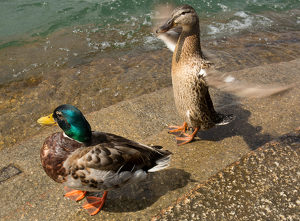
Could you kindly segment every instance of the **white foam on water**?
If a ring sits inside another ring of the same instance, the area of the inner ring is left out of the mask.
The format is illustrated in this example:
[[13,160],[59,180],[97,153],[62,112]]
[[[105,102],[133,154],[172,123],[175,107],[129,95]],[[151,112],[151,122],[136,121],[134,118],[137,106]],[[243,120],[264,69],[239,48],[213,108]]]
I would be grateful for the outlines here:
[[239,11],[237,12],[233,15],[238,16],[244,18],[250,17],[246,14],[246,13],[242,11]]
[[261,15],[249,15],[245,12],[241,11],[239,11],[234,14],[234,16],[239,17],[237,18],[232,20],[227,23],[222,23],[214,22],[210,25],[207,26],[209,30],[207,34],[209,35],[224,34],[232,34],[237,33],[244,30],[254,29],[258,27],[259,24],[260,28],[262,26],[268,26],[274,22],[268,18]]
[[59,50],[69,52],[70,50],[66,48],[59,48]]
[[231,9],[225,5],[218,3],[218,7],[219,5],[221,7],[223,12],[231,11]]
[[155,36],[148,36],[144,37],[144,42],[147,44],[152,44],[158,41],[157,37]]
[[106,48],[111,46],[109,42],[105,41],[106,42],[102,42],[101,45],[101,49],[106,49]]
[[126,42],[115,42],[114,45],[117,46],[125,46]]
[[124,30],[120,30],[119,33],[121,35],[126,35],[127,33],[128,32]]
[[16,73],[18,74],[13,74],[13,77],[17,77],[22,74],[21,73],[21,72]]
[[146,18],[145,18],[142,24],[145,25],[150,26],[151,28],[152,24],[149,20],[148,22]]

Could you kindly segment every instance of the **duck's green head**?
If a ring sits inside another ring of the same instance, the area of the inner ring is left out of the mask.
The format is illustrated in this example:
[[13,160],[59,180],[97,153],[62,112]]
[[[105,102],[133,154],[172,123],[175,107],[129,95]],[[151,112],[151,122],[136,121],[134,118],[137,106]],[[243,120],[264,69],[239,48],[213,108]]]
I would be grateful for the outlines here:
[[43,125],[53,125],[58,124],[59,126],[64,132],[67,136],[71,138],[80,142],[87,142],[91,141],[92,134],[90,125],[83,115],[79,109],[72,105],[64,104],[65,105],[61,105],[54,110],[52,114],[46,117],[43,117],[38,120],[38,124],[39,123]]

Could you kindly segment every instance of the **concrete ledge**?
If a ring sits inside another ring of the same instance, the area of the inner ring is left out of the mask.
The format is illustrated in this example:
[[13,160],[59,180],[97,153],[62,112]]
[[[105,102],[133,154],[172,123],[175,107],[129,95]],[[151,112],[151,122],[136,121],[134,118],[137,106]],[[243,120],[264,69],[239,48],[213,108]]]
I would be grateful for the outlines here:
[[238,161],[225,168],[205,182],[198,185],[191,191],[179,199],[172,205],[161,211],[157,216],[151,219],[153,220],[300,220],[300,157],[299,153],[300,149],[300,127],[295,130],[278,138],[251,152],[244,156]]

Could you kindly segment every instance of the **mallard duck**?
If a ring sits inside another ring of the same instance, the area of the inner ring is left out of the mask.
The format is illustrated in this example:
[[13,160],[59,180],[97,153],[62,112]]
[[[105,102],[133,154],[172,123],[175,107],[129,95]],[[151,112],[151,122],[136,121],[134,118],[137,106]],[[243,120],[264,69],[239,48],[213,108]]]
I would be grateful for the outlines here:
[[45,141],[41,149],[40,156],[43,167],[48,176],[57,182],[62,183],[65,187],[66,192],[65,197],[78,201],[85,197],[87,191],[105,191],[102,198],[89,196],[83,206],[91,216],[98,213],[105,203],[108,191],[130,183],[138,182],[146,178],[147,173],[157,171],[165,168],[169,166],[171,152],[162,149],[158,146],[150,147],[123,137],[108,133],[92,131],[90,125],[79,109],[71,105],[64,104],[56,108],[52,114],[46,117],[39,118],[38,123],[45,125],[53,125],[58,124],[63,131],[55,133],[48,137]]
[[[231,115],[226,115],[218,113],[215,110],[206,84],[204,79],[205,75],[205,70],[210,64],[206,62],[201,50],[200,41],[200,34],[199,19],[195,10],[190,5],[181,5],[174,9],[169,20],[155,32],[159,33],[163,33],[168,31],[176,26],[181,27],[174,31],[175,34],[179,32],[179,35],[169,34],[173,37],[171,41],[177,43],[173,53],[172,66],[172,80],[175,103],[179,114],[184,121],[183,126],[171,126],[169,133],[176,135],[177,143],[179,145],[185,144],[193,140],[199,130],[207,130],[217,125],[222,125],[227,124],[235,118]],[[185,133],[188,126],[194,128],[194,132],[190,135]],[[174,40],[174,36],[178,36],[178,41]],[[170,48],[172,44],[168,44]]]
[[[216,112],[210,96],[208,87],[212,86],[237,95],[245,97],[264,97],[284,91],[291,88],[293,86],[277,86],[273,85],[269,86],[258,86],[239,81],[230,75],[222,74],[212,68],[213,62],[208,61],[202,53],[200,41],[200,33],[199,18],[194,8],[188,5],[182,5],[175,8],[171,14],[171,17],[166,23],[156,30],[157,37],[164,41],[168,48],[173,51],[172,66],[172,80],[175,102],[178,113],[184,121],[183,126],[169,126],[169,133],[175,134],[178,145],[183,145],[193,140],[199,130],[207,130],[217,125],[225,125],[231,122],[235,117],[232,115],[226,115]],[[190,135],[185,133],[188,126],[194,128],[194,132]]]

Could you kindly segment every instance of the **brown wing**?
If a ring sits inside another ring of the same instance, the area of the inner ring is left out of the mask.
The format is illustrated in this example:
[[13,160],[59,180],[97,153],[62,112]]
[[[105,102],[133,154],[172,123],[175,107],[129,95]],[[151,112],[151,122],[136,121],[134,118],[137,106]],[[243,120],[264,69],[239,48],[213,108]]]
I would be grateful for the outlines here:
[[146,171],[156,165],[155,162],[157,160],[171,154],[169,151],[152,148],[134,141],[127,139],[123,137],[112,134],[99,132],[93,132],[93,140],[91,144],[100,143],[92,146],[83,147],[75,152],[70,156],[68,160],[70,165],[81,165],[85,167],[105,171],[119,172],[125,170],[133,172],[144,167]]
[[229,73],[223,74],[215,70],[211,70],[207,71],[207,77],[205,77],[206,84],[209,86],[217,88],[223,91],[231,93],[241,97],[252,98],[259,97],[257,98],[265,97],[285,92],[291,89],[296,86],[296,84],[286,85],[288,86],[280,85],[265,85],[251,84],[247,82],[237,80],[236,78],[232,77]]

